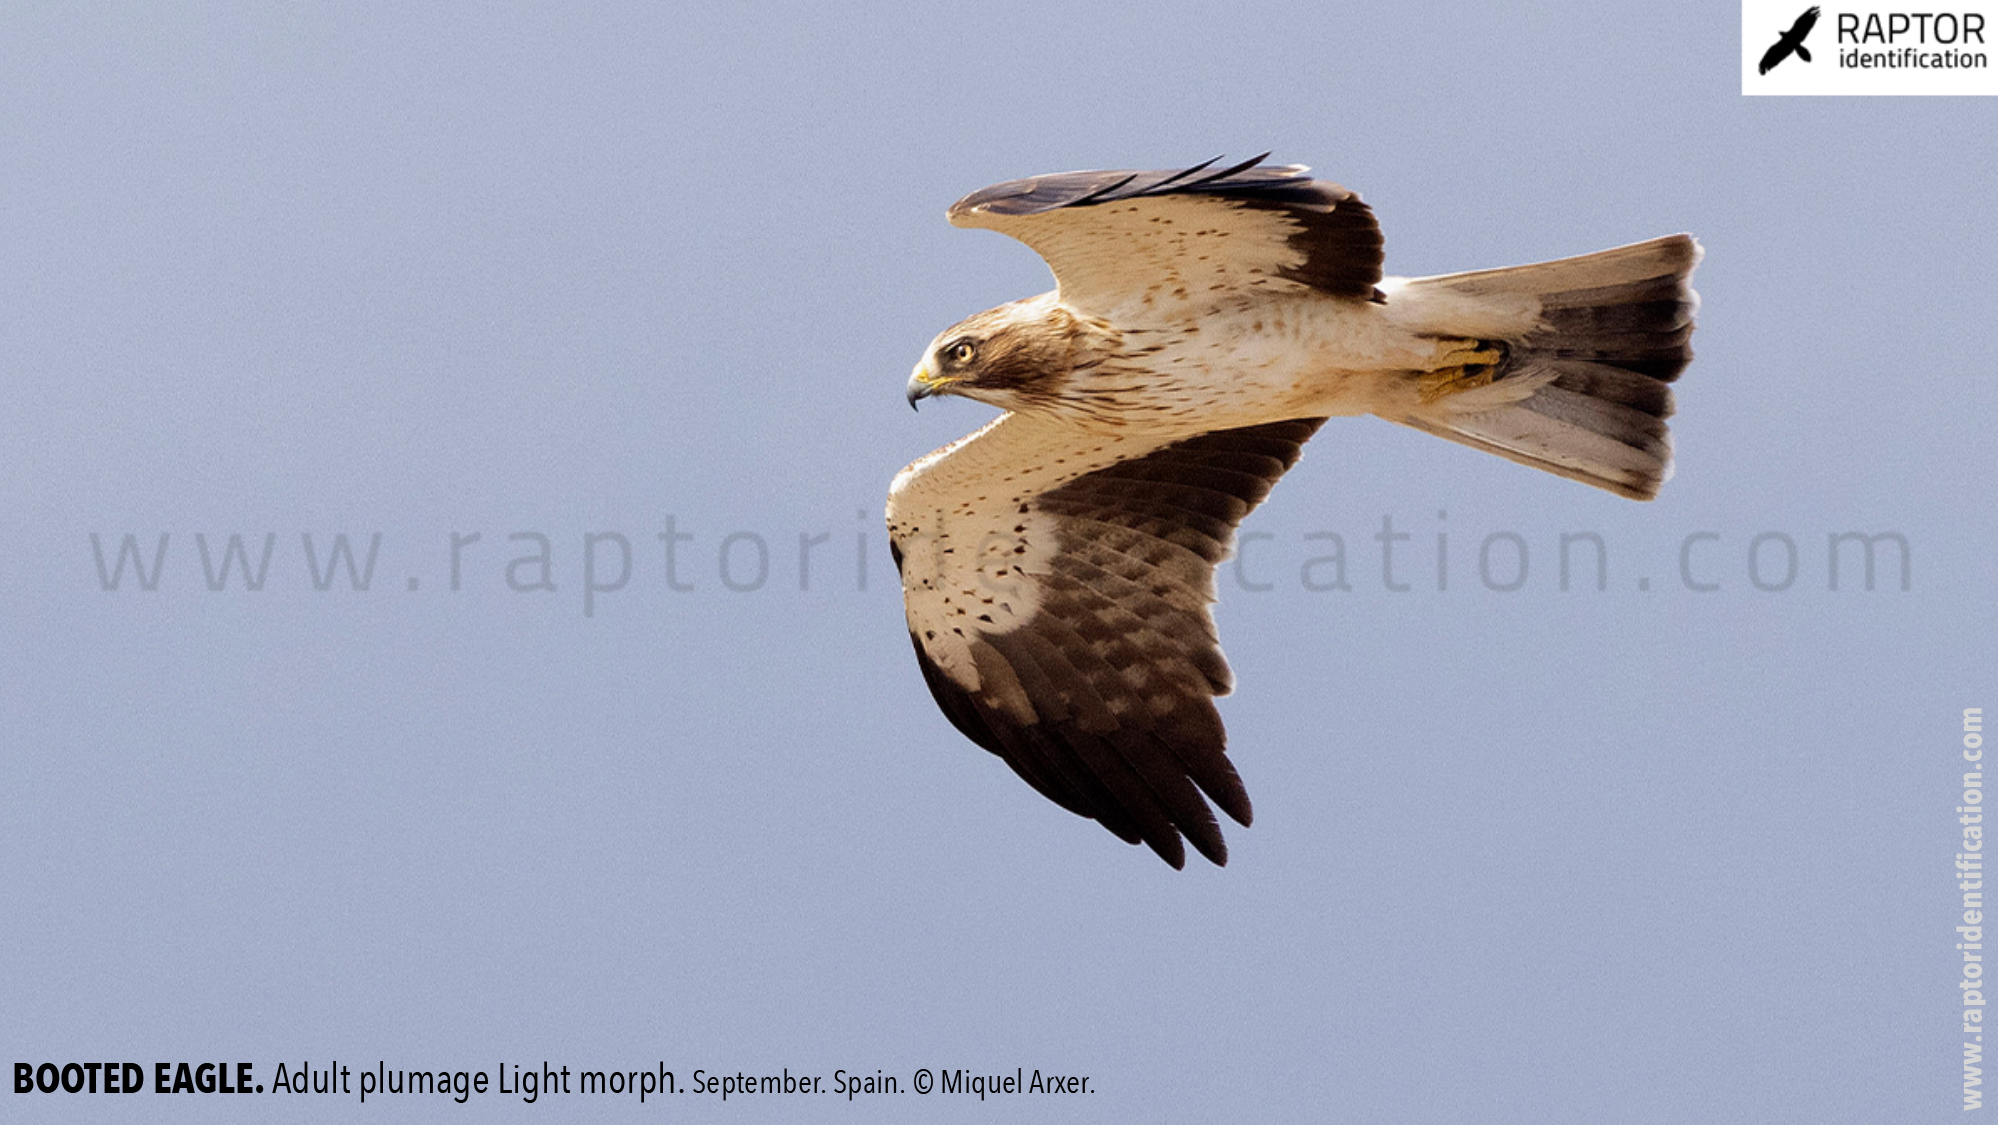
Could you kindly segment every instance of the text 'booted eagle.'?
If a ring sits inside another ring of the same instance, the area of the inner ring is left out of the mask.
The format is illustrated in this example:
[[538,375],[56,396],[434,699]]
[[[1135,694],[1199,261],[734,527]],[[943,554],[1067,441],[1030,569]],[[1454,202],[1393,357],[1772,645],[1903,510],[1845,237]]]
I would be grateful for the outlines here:
[[1259,159],[1222,170],[1072,172],[1011,181],[968,195],[948,211],[954,226],[994,228],[1029,245],[1052,266],[1058,289],[972,316],[935,338],[908,384],[909,401],[954,393],[1005,409],[990,425],[911,464],[893,480],[886,515],[919,664],[939,706],[955,726],[1053,801],[1182,867],[1182,835],[1213,863],[1225,863],[1227,849],[1207,799],[1247,826],[1251,802],[1229,758],[1214,698],[1232,687],[1212,616],[1215,565],[1230,553],[1239,521],[1263,499],[1327,416],[1372,414],[1629,497],[1650,499],[1670,473],[1670,384],[1688,363],[1697,299],[1687,281],[1702,251],[1686,234],[1535,265],[1414,279],[1382,278],[1382,239],[1374,216],[1355,194],[1296,165],[1262,166]]

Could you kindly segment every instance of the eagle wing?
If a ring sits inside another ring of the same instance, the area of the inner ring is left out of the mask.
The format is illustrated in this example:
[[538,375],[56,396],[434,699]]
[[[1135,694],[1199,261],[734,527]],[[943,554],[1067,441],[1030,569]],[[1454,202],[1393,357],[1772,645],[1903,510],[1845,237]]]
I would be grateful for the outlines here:
[[[1143,841],[1176,869],[1185,863],[1182,835],[1215,864],[1226,863],[1226,845],[1205,796],[1244,826],[1252,819],[1249,798],[1225,751],[1225,733],[1212,700],[1233,685],[1212,619],[1215,565],[1230,553],[1239,521],[1265,497],[1324,419],[1303,419],[1218,431],[1144,449],[1068,478],[1016,487],[990,473],[953,474],[950,462],[981,441],[995,464],[1050,464],[1074,434],[1037,417],[1009,414],[979,433],[915,465],[898,481],[890,517],[894,556],[902,576],[909,629],[925,679],[943,712],[962,733],[996,755],[1043,795],[1134,844]],[[1093,450],[1069,448],[1067,460],[1088,461]]]
[[1046,260],[1055,274],[1062,302],[1074,310],[1125,324],[1144,323],[1191,308],[1204,309],[1245,291],[1270,295],[1303,289],[1359,299],[1377,299],[1383,257],[1381,233],[1371,211],[1354,193],[1337,184],[1311,179],[1304,165],[1259,165],[1260,158],[1215,172],[1207,171],[1214,161],[1179,171],[1094,171],[1053,174],[1006,182],[975,192],[953,205],[948,214],[953,225],[994,229],[1028,244]]

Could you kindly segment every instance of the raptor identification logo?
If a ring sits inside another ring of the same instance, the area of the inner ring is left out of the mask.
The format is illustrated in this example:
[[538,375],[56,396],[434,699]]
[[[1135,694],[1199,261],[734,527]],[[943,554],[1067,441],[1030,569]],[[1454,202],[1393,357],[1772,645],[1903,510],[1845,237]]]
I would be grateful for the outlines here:
[[1955,3],[1917,8],[1874,4],[1807,5],[1794,0],[1742,0],[1742,94],[1754,96],[1809,95],[1998,95],[1998,3]]

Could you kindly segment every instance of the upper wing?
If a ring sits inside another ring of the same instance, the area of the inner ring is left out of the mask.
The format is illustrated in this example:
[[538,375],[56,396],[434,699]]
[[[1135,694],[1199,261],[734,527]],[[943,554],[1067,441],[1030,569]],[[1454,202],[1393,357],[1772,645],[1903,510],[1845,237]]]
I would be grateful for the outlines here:
[[1794,43],[1800,44],[1807,36],[1819,18],[1821,10],[1816,5],[1806,10],[1797,20],[1784,38]]
[[[1181,834],[1215,864],[1226,863],[1225,843],[1202,792],[1242,825],[1252,818],[1248,796],[1225,753],[1225,734],[1212,699],[1232,687],[1211,614],[1215,567],[1232,549],[1235,527],[1292,464],[1323,419],[1303,419],[1209,433],[1143,452],[1027,495],[1011,495],[994,473],[952,478],[948,462],[966,453],[966,442],[911,470],[965,483],[936,490],[898,483],[893,547],[902,576],[909,627],[926,681],[945,715],[969,738],[1000,757],[1044,795],[1132,843],[1144,842],[1176,868],[1185,863]],[[1018,458],[1045,457],[1031,418],[1002,418],[1024,427],[1008,434],[997,424],[967,440],[1019,444]]]
[[1259,166],[1257,159],[1216,172],[1205,171],[1213,161],[1183,171],[1094,171],[1045,175],[995,185],[963,198],[948,211],[954,226],[996,229],[1034,248],[1054,270],[1062,301],[1080,312],[1138,324],[1176,306],[1209,307],[1219,298],[1246,290],[1270,292],[1307,288],[1339,296],[1372,299],[1381,276],[1382,238],[1373,215],[1356,194],[1334,183],[1312,180],[1300,165]]

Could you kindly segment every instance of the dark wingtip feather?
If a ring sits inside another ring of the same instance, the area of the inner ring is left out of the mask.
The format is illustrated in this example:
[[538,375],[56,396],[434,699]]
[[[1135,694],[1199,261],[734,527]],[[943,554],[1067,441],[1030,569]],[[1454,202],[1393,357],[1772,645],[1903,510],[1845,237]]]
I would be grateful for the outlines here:
[[1158,184],[1154,185],[1152,191],[1156,193],[1161,191],[1168,186],[1202,171],[1222,159],[1221,155],[1217,155],[1172,175]]
[[1140,173],[1132,172],[1097,189],[1081,197],[1066,202],[1061,206],[1081,206],[1111,197],[1116,192],[1137,178]]
[[1087,206],[1133,198],[1180,194],[1220,194],[1278,202],[1333,203],[1337,197],[1317,198],[1318,185],[1310,179],[1308,168],[1300,165],[1264,165],[1268,152],[1217,171],[1206,171],[1222,158],[1216,157],[1182,169],[1147,171],[1114,170],[1056,173],[1002,182],[965,196],[950,208],[951,215],[980,211],[1001,215],[1029,215],[1065,207]]

